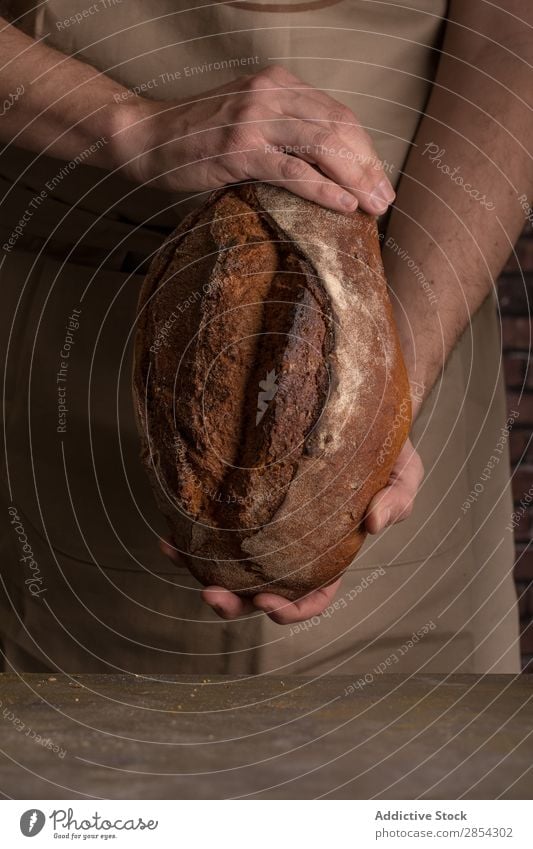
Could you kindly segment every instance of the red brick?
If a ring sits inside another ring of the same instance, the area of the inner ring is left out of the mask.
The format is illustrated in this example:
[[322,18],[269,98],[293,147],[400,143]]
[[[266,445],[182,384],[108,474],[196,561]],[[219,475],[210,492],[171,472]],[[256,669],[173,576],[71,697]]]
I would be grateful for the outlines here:
[[509,412],[516,410],[519,414],[515,424],[523,426],[533,426],[533,393],[507,390],[507,405]]
[[526,582],[533,581],[533,546],[516,545],[516,555],[514,571],[515,580]]
[[517,595],[520,620],[529,619],[530,615],[533,615],[533,611],[530,611],[530,600],[529,596],[532,584],[523,582],[516,582],[516,591]]
[[529,352],[532,340],[531,337],[531,324],[529,318],[504,316],[501,320],[502,334],[502,342],[504,350],[521,350],[525,352]]
[[[513,475],[513,489],[515,498],[519,503],[533,483],[533,441],[532,437],[533,415],[533,368],[529,368],[528,357],[532,343],[530,336],[530,319],[528,315],[532,310],[529,300],[533,301],[533,230],[527,223],[515,248],[516,255],[509,258],[498,286],[502,328],[502,341],[504,352],[504,367],[507,390],[507,403],[509,411],[517,408],[521,414],[510,433],[509,440],[512,464],[522,463]],[[515,579],[517,583],[517,594],[522,596],[519,603],[522,635],[521,646],[523,672],[533,673],[533,546],[531,542],[531,528],[532,508],[528,507],[515,530],[516,548]],[[519,405],[520,390],[522,397]]]
[[[533,523],[533,512],[531,508],[522,514],[522,509],[519,510],[519,517],[516,515],[516,525],[514,528],[514,535],[516,543],[528,543],[531,539]],[[533,487],[533,478],[531,483]]]
[[522,654],[533,654],[533,619],[526,623],[525,627],[521,626],[520,641],[520,645]]
[[508,274],[499,278],[498,285],[498,297],[501,313],[504,315],[517,315],[528,316],[531,312],[532,308],[531,301],[532,296],[531,287],[528,279],[528,275],[514,274]]
[[[509,272],[513,273],[522,268],[524,272],[533,270],[533,232],[530,225],[526,225],[522,235],[515,246],[514,252],[510,255],[507,263],[504,269],[504,273]],[[516,253],[516,258],[513,254]]]
[[530,617],[533,618],[533,584],[530,584],[526,593],[526,602]]
[[519,429],[515,427],[511,430],[509,438],[511,461],[515,465],[522,457],[522,463],[526,462],[533,463],[533,435],[531,429]]
[[503,363],[504,363],[505,382],[508,387],[521,388],[525,385],[528,368],[528,358],[527,354],[519,352],[512,352],[504,355]]
[[522,673],[530,674],[533,673],[533,655],[527,655],[523,654],[522,657]]
[[531,494],[526,505],[529,508],[533,504],[533,465],[522,463],[513,474],[512,479],[512,487],[515,506],[521,502],[526,496],[530,489],[532,489]]

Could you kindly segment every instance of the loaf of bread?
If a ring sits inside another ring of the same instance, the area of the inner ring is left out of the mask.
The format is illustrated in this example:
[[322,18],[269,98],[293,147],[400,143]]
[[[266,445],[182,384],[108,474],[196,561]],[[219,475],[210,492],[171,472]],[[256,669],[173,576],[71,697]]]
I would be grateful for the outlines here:
[[280,189],[261,183],[217,190],[177,228],[155,256],[139,297],[133,387],[143,457],[159,506],[168,520],[174,542],[194,576],[205,585],[220,585],[244,596],[269,591],[294,599],[335,580],[353,560],[364,539],[363,516],[374,494],[386,484],[393,464],[407,436],[411,421],[410,393],[384,277],[375,218],[362,212],[342,216]]

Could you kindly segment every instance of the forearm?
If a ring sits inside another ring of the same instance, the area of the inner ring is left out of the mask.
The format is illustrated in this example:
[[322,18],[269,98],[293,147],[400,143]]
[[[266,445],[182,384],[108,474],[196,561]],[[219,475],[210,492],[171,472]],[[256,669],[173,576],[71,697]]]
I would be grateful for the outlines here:
[[[410,378],[425,389],[414,399],[415,415],[423,398],[427,395],[460,335],[491,289],[524,223],[519,197],[523,194],[530,196],[533,184],[533,172],[529,149],[533,128],[531,70],[525,63],[533,60],[530,42],[496,15],[481,24],[473,2],[467,14],[459,2],[451,5],[452,21],[468,17],[464,25],[486,30],[484,34],[502,43],[496,45],[449,22],[442,57],[426,115],[422,119],[398,194],[384,246],[384,262],[391,287],[397,321]],[[519,55],[514,59],[504,47]]]
[[3,113],[0,123],[0,141],[14,144],[37,153],[44,152],[53,157],[68,160],[87,148],[100,139],[105,139],[106,144],[99,147],[91,157],[91,164],[105,168],[113,168],[120,163],[116,141],[121,129],[121,112],[119,107],[126,89],[88,64],[81,62],[32,39],[0,18],[0,102],[3,106]]

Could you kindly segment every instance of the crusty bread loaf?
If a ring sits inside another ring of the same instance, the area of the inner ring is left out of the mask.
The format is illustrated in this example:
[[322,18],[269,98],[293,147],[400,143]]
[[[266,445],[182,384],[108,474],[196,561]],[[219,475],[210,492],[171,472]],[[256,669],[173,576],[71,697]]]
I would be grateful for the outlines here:
[[239,185],[215,192],[177,228],[155,257],[141,292],[135,349],[134,398],[145,461],[159,506],[168,519],[175,544],[200,582],[220,585],[244,595],[271,590],[292,599],[335,580],[353,559],[366,536],[361,522],[372,496],[387,483],[390,471],[409,430],[411,415],[409,387],[386,288],[375,218],[361,212],[343,216],[266,184]]

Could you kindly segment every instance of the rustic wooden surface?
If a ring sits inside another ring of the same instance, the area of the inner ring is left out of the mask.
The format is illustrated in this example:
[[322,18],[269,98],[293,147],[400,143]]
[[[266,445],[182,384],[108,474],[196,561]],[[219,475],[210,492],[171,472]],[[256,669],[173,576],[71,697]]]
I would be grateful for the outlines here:
[[0,674],[0,791],[8,798],[316,798],[531,798],[533,789],[533,676],[490,676],[384,675],[346,695],[353,678],[334,676],[313,680],[300,677],[200,678],[177,676],[67,675]]

